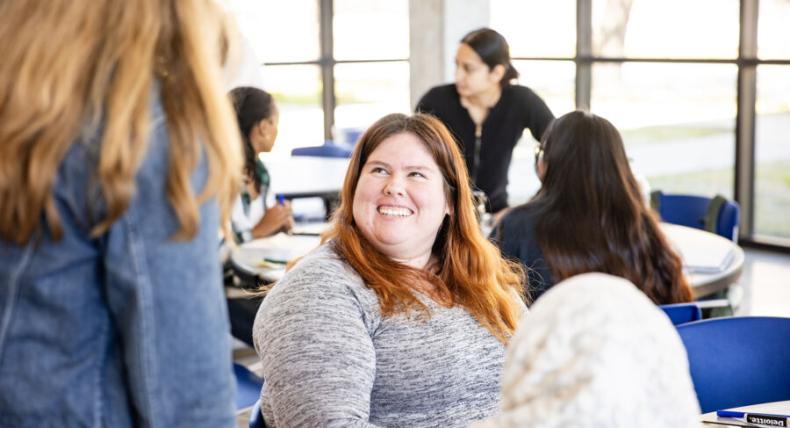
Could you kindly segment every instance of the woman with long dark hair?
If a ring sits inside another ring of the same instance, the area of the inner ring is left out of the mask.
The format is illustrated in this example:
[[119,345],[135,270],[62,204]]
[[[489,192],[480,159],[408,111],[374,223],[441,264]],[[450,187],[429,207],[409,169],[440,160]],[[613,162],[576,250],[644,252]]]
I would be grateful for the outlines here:
[[469,33],[462,38],[456,54],[455,83],[435,87],[428,91],[417,104],[416,111],[433,114],[444,123],[459,142],[473,186],[484,192],[487,198],[486,210],[498,217],[505,213],[508,203],[507,185],[509,168],[514,147],[527,127],[537,141],[554,117],[544,101],[530,88],[516,84],[519,73],[511,63],[508,43],[501,34],[490,28],[482,28]]
[[620,134],[608,120],[589,113],[575,111],[558,118],[548,129],[536,153],[536,168],[543,185],[531,201],[514,209],[504,217],[493,234],[505,255],[518,259],[528,268],[529,289],[534,299],[555,283],[577,274],[589,272],[602,272],[626,278],[632,282],[657,304],[685,302],[692,300],[691,290],[683,274],[680,258],[670,247],[653,214],[644,202],[628,161]]

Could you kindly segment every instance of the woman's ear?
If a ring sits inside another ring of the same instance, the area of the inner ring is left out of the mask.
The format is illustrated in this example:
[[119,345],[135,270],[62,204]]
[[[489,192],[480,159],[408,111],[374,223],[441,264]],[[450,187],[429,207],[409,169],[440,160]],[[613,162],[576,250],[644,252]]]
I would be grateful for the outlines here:
[[252,128],[250,137],[257,151],[262,152],[267,152],[271,151],[276,135],[276,129],[272,121],[268,119],[264,119],[260,121]]
[[546,174],[546,164],[544,159],[545,158],[541,156],[537,161],[535,166],[536,172],[537,175],[540,181],[543,182]]
[[496,82],[500,82],[504,76],[506,71],[506,69],[505,65],[499,64],[495,66],[494,66],[490,73],[492,80],[495,80]]
[[263,119],[257,123],[255,127],[256,132],[257,132],[261,135],[259,136],[266,138],[270,133],[271,124],[267,119]]

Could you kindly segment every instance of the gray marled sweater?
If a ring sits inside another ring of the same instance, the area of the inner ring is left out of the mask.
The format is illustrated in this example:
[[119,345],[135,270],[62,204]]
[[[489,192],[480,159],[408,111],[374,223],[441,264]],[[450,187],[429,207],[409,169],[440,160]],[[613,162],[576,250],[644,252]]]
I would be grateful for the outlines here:
[[497,411],[501,371],[505,353],[504,346],[461,307],[443,308],[427,298],[423,299],[433,313],[429,320],[409,319],[403,316],[382,317],[376,294],[366,286],[353,269],[339,258],[329,245],[324,245],[307,256],[278,283],[264,300],[255,319],[254,340],[261,359],[265,385],[262,397],[262,407],[267,427],[351,426],[456,427],[493,415]]

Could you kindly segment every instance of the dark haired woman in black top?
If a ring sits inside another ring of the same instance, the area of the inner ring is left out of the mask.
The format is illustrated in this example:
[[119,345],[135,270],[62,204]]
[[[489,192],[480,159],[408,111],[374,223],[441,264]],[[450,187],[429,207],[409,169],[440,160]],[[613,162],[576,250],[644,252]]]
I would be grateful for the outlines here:
[[444,122],[461,145],[473,185],[485,193],[488,200],[486,210],[500,217],[508,205],[507,185],[509,168],[513,149],[522,135],[525,128],[529,128],[534,138],[538,141],[554,117],[544,101],[529,88],[512,84],[519,74],[510,61],[509,46],[502,35],[488,27],[470,32],[462,39],[456,54],[456,66],[455,83],[431,88],[419,102],[415,110],[432,114]]
[[293,220],[288,202],[267,207],[265,203],[267,197],[270,180],[268,172],[259,158],[260,153],[271,151],[278,134],[279,112],[272,96],[265,91],[252,87],[241,87],[233,89],[230,93],[236,113],[244,150],[244,169],[245,185],[238,200],[234,206],[232,217],[233,229],[240,242],[271,235],[282,230],[290,230],[293,226]]
[[691,290],[683,273],[680,258],[670,247],[653,213],[645,203],[630,167],[620,134],[608,120],[589,113],[578,111],[566,114],[554,121],[546,132],[536,153],[536,169],[542,185],[537,194],[526,204],[513,208],[498,224],[494,236],[504,255],[519,260],[528,268],[529,288],[533,300],[554,284],[575,275],[590,272],[603,272],[628,279],[657,304],[688,302],[692,299]]

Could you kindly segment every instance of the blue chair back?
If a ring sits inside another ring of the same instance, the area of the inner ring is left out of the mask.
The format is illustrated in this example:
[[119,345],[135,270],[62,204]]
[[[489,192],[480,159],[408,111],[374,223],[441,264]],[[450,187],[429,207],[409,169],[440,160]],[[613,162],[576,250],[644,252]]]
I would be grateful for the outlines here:
[[673,325],[678,325],[689,322],[697,321],[702,319],[702,312],[700,307],[694,303],[680,303],[678,304],[674,304],[660,305],[660,307],[670,319]]
[[252,406],[259,398],[263,384],[263,380],[242,365],[237,363],[233,363],[233,368],[236,380],[236,410],[243,409]]
[[341,137],[341,141],[346,144],[352,146],[356,144],[356,143],[364,132],[366,128],[358,128],[351,127],[347,128],[341,128],[339,131]]
[[705,220],[713,198],[701,196],[677,194],[666,194],[659,191],[651,193],[652,204],[657,208],[662,221],[709,231],[731,240],[737,241],[740,208],[736,201],[725,200],[720,207],[714,223],[706,227]]
[[707,412],[734,407],[777,401],[790,400],[790,318],[766,317],[730,317],[705,320],[678,325],[677,330],[687,350],[691,374],[702,412]]
[[261,405],[260,400],[257,400],[251,410],[248,427],[251,428],[265,428],[265,424],[262,413],[260,405]]
[[344,144],[338,144],[328,139],[323,145],[319,146],[299,147],[292,149],[291,154],[293,156],[310,156],[319,157],[342,158],[350,158],[353,151],[353,146]]

